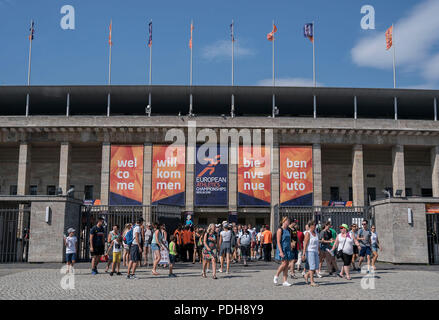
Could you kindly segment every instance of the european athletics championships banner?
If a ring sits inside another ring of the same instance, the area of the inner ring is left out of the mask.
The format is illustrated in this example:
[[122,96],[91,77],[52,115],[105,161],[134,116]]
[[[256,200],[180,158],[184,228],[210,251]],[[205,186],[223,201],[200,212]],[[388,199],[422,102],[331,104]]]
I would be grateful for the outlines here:
[[280,146],[280,206],[312,206],[313,202],[313,182],[312,159],[312,146]]
[[153,145],[152,181],[152,197],[151,201],[153,205],[160,204],[183,206],[185,203],[185,146]]
[[143,195],[143,154],[144,150],[143,145],[138,146],[118,145],[111,145],[110,170],[110,186],[109,205],[142,205]]
[[[195,172],[194,190],[195,204],[197,206],[228,206],[228,146],[219,146],[209,147],[204,145],[202,146],[197,146]],[[214,154],[209,154],[210,151],[215,151]]]
[[270,147],[266,146],[262,147],[239,146],[238,179],[238,206],[270,206],[271,200],[271,166]]

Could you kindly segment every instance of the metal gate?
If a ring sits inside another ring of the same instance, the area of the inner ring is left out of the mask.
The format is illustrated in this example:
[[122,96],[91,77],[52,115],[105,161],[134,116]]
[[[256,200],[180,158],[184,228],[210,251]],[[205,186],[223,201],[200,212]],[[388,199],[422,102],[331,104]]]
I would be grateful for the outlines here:
[[330,220],[332,224],[335,227],[345,224],[349,225],[354,224],[361,226],[361,222],[365,219],[369,221],[369,225],[374,224],[374,217],[372,209],[369,207],[332,207],[310,206],[305,207],[294,206],[290,207],[280,207],[277,219],[279,223],[283,216],[298,220],[299,230],[305,230],[305,226],[309,220],[315,220],[317,224],[322,224]]
[[428,250],[429,264],[439,264],[439,214],[433,214],[427,213],[426,216],[427,228],[427,232]]
[[182,222],[182,207],[158,205],[159,206],[83,206],[81,210],[81,227],[79,235],[79,259],[83,261],[87,261],[90,259],[89,242],[90,230],[97,223],[97,219],[101,216],[104,220],[104,226],[105,233],[106,237],[114,225],[118,225],[121,231],[123,231],[126,224],[130,223],[134,224],[138,218],[149,216],[147,214],[149,211],[151,215],[151,222],[156,222],[165,223],[168,234],[172,234],[180,223]]
[[0,208],[0,263],[27,262],[28,257],[29,241],[30,213],[30,209],[28,205],[20,205],[14,208]]

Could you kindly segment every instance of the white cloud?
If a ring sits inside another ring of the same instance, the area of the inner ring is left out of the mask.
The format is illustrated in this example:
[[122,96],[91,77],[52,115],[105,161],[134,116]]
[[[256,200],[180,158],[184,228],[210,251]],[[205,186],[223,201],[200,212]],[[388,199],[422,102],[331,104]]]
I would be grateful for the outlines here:
[[[275,82],[276,86],[299,87],[311,87],[314,85],[312,79],[302,78],[290,78],[286,77],[288,78],[277,78]],[[267,78],[269,79],[265,79],[258,81],[257,85],[260,86],[272,86],[272,78]],[[322,84],[317,82],[317,86],[322,86]]]
[[[204,46],[202,49],[202,57],[208,60],[214,60],[218,59],[231,58],[232,54],[232,46],[231,41],[219,40],[211,44]],[[254,54],[253,50],[250,49],[243,46],[236,40],[234,47],[234,52],[235,58],[245,56],[249,56]]]
[[[403,71],[418,72],[428,81],[435,80],[439,80],[439,57],[434,55],[433,49],[439,42],[439,20],[437,16],[439,12],[439,0],[426,0],[420,4],[416,5],[407,16],[401,19],[395,24],[394,35],[396,54],[396,60],[397,66],[403,69]],[[371,67],[381,69],[388,69],[392,68],[392,49],[386,52],[385,45],[385,30],[381,30],[380,32],[360,40],[351,51],[352,58],[353,62],[359,66],[366,67]],[[431,67],[435,68],[436,75]]]

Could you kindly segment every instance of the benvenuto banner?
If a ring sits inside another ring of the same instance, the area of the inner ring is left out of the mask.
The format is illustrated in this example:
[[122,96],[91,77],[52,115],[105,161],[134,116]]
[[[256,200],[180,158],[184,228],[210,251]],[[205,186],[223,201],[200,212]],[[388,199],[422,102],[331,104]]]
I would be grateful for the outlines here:
[[228,200],[228,146],[217,146],[211,147],[204,145],[202,146],[197,146],[195,172],[194,190],[195,204],[197,206],[228,206]]
[[271,163],[270,146],[260,147],[240,146],[239,150],[238,177],[238,206],[269,206],[271,201]]
[[153,145],[153,152],[152,175],[152,197],[151,201],[153,205],[158,204],[163,204],[183,206],[185,203],[185,146]]
[[110,172],[110,186],[109,205],[142,205],[143,195],[143,145],[138,146],[126,145],[111,145]]
[[305,206],[312,206],[313,202],[313,183],[312,160],[312,146],[280,146],[280,202],[281,206],[292,206],[296,205]]

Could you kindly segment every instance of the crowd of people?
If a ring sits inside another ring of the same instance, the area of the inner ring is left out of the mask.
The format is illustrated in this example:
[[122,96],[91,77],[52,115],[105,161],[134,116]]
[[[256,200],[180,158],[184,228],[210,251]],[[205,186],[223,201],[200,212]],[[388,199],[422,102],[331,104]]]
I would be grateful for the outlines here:
[[[363,220],[361,228],[355,224],[349,226],[345,224],[338,226],[338,233],[329,220],[321,225],[312,220],[305,225],[305,230],[300,230],[297,220],[284,217],[273,236],[268,224],[257,229],[251,225],[243,225],[224,221],[220,224],[211,224],[206,228],[194,226],[191,222],[184,225],[179,225],[172,234],[167,234],[166,225],[162,223],[145,223],[141,217],[134,224],[128,223],[122,229],[117,225],[112,226],[112,231],[105,233],[104,218],[98,218],[96,225],[90,230],[91,273],[95,276],[98,272],[98,263],[104,261],[106,265],[105,272],[111,276],[123,274],[119,271],[122,263],[127,269],[127,279],[136,279],[136,268],[152,265],[151,274],[158,275],[161,267],[168,269],[168,277],[176,277],[173,266],[177,262],[201,264],[201,276],[205,278],[210,271],[213,279],[217,279],[217,272],[229,274],[231,264],[242,264],[245,268],[251,261],[262,260],[269,263],[272,259],[272,250],[275,249],[274,260],[280,263],[273,280],[275,285],[280,285],[279,279],[282,274],[282,286],[291,286],[288,278],[297,279],[301,270],[306,283],[313,287],[319,286],[314,279],[322,277],[322,267],[325,260],[328,275],[351,280],[351,271],[359,271],[366,258],[368,269],[377,269],[375,265],[378,257],[378,251],[382,249],[373,225],[369,231],[367,220]],[[72,268],[75,262],[78,242],[75,235],[75,230],[70,228],[64,239],[66,250],[67,269]],[[337,258],[342,261],[342,267],[338,267]]]

